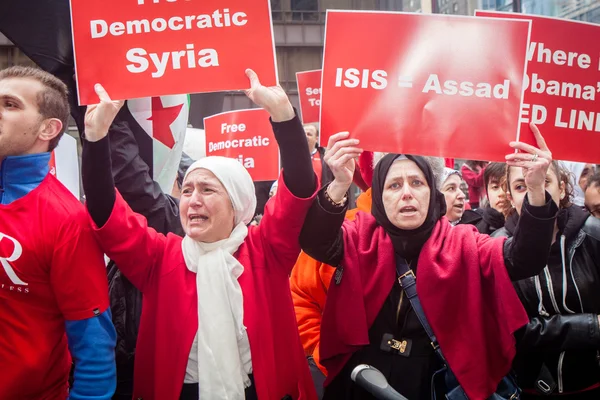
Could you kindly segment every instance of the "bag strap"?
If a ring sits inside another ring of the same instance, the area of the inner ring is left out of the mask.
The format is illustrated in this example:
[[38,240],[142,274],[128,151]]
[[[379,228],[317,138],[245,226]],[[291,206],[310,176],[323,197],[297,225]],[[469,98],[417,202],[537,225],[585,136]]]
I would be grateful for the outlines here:
[[399,257],[396,257],[396,267],[398,275],[398,280],[402,288],[406,294],[416,315],[429,338],[432,346],[435,352],[446,367],[448,366],[445,358],[442,353],[435,335],[428,322],[417,294],[416,281],[416,277],[406,262]]
[[434,351],[446,368],[446,386],[455,390],[452,399],[457,400],[468,400],[466,395],[448,364],[442,352],[436,337],[426,317],[417,294],[416,281],[416,277],[413,272],[405,261],[399,257],[396,257],[396,267],[398,275],[398,280],[402,288],[406,294],[414,311],[430,340]]

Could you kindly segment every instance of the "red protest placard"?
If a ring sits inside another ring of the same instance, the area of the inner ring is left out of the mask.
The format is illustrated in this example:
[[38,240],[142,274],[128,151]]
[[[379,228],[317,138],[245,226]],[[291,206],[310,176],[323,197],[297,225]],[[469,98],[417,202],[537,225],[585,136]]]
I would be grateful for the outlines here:
[[199,1],[177,0],[71,0],[72,25],[79,101],[82,106],[99,101],[94,91],[94,83],[102,83],[113,99],[126,99],[162,95],[247,89],[249,84],[244,72],[247,67],[256,71],[263,84],[269,86],[277,84],[277,77],[269,0],[207,0]]
[[206,156],[222,156],[236,159],[248,170],[254,181],[263,181],[276,180],[279,175],[279,150],[269,119],[269,113],[263,109],[250,109],[227,112],[211,116],[204,119],[206,142]]
[[[600,101],[596,101],[600,94],[600,25],[554,18],[508,13],[494,13],[477,11],[476,16],[507,18],[532,21],[531,39],[528,54],[528,63],[522,114],[523,126],[531,121],[538,125],[555,159],[600,163]],[[532,144],[536,141],[530,131],[522,128],[521,140]]]
[[297,82],[301,113],[303,123],[319,123],[321,98],[321,70],[314,70],[312,71],[305,71],[296,73]]
[[517,136],[529,29],[529,22],[454,16],[375,12],[328,11],[327,15],[321,105],[321,143],[327,143],[329,135],[347,130],[368,150],[487,160],[504,160],[504,155],[512,151],[507,144]]

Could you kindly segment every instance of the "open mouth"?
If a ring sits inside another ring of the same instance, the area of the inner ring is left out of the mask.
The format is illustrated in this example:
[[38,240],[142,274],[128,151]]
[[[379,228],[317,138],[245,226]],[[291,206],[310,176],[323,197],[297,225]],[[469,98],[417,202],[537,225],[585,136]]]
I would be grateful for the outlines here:
[[410,215],[416,213],[417,211],[416,207],[412,206],[405,206],[400,209],[400,213],[404,215]]
[[204,215],[198,214],[193,214],[188,217],[190,222],[204,222],[208,220],[208,217]]
[[464,204],[457,204],[453,205],[453,209],[454,208],[457,210],[463,211],[464,209]]

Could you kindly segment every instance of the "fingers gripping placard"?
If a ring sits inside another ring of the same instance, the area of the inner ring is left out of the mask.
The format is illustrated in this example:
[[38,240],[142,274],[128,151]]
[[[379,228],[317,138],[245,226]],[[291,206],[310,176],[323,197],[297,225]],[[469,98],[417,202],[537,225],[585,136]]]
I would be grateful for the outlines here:
[[183,93],[246,89],[248,84],[244,71],[248,67],[256,71],[266,85],[274,85],[277,81],[270,7],[268,0],[71,0],[71,9],[78,89],[80,104],[89,104],[97,102],[93,87],[96,82],[101,82],[114,99],[122,99]]

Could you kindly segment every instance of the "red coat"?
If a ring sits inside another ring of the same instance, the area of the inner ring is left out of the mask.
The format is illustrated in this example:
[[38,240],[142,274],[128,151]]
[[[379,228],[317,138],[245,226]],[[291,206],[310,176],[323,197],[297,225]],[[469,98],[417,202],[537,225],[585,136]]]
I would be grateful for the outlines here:
[[[180,396],[192,343],[198,328],[196,276],[186,268],[182,252],[182,238],[172,234],[165,236],[148,227],[146,219],[131,210],[118,193],[111,217],[100,230],[92,223],[101,246],[109,257],[114,260],[124,274],[143,294],[143,308],[138,337],[134,373],[134,399],[178,400]],[[300,252],[298,238],[304,219],[314,198],[300,199],[293,196],[281,180],[277,195],[267,203],[260,227],[249,227],[249,234],[235,255],[245,269],[239,280],[244,297],[244,323],[247,328],[251,350],[254,377],[258,398],[262,400],[278,400],[289,394],[294,399],[316,399],[315,391],[298,333],[289,284],[289,275]]]
[[[487,399],[494,391],[501,380],[509,371],[516,352],[514,332],[528,323],[528,317],[510,280],[504,260],[504,240],[479,234],[474,226],[468,225],[451,226],[445,217],[437,222],[429,238],[423,246],[418,259],[417,278],[418,296],[425,314],[449,365],[470,400]],[[393,245],[388,235],[371,214],[359,212],[354,222],[345,221],[343,228],[344,242],[343,276],[338,284],[330,285],[321,324],[320,349],[321,361],[328,371],[326,387],[343,368],[354,352],[370,343],[369,331],[396,281],[395,255]]]
[[484,183],[484,172],[485,168],[481,168],[479,171],[475,171],[468,166],[467,164],[463,164],[461,170],[462,176],[464,180],[468,186],[469,198],[469,202],[472,208],[477,208],[483,197],[485,192]]

